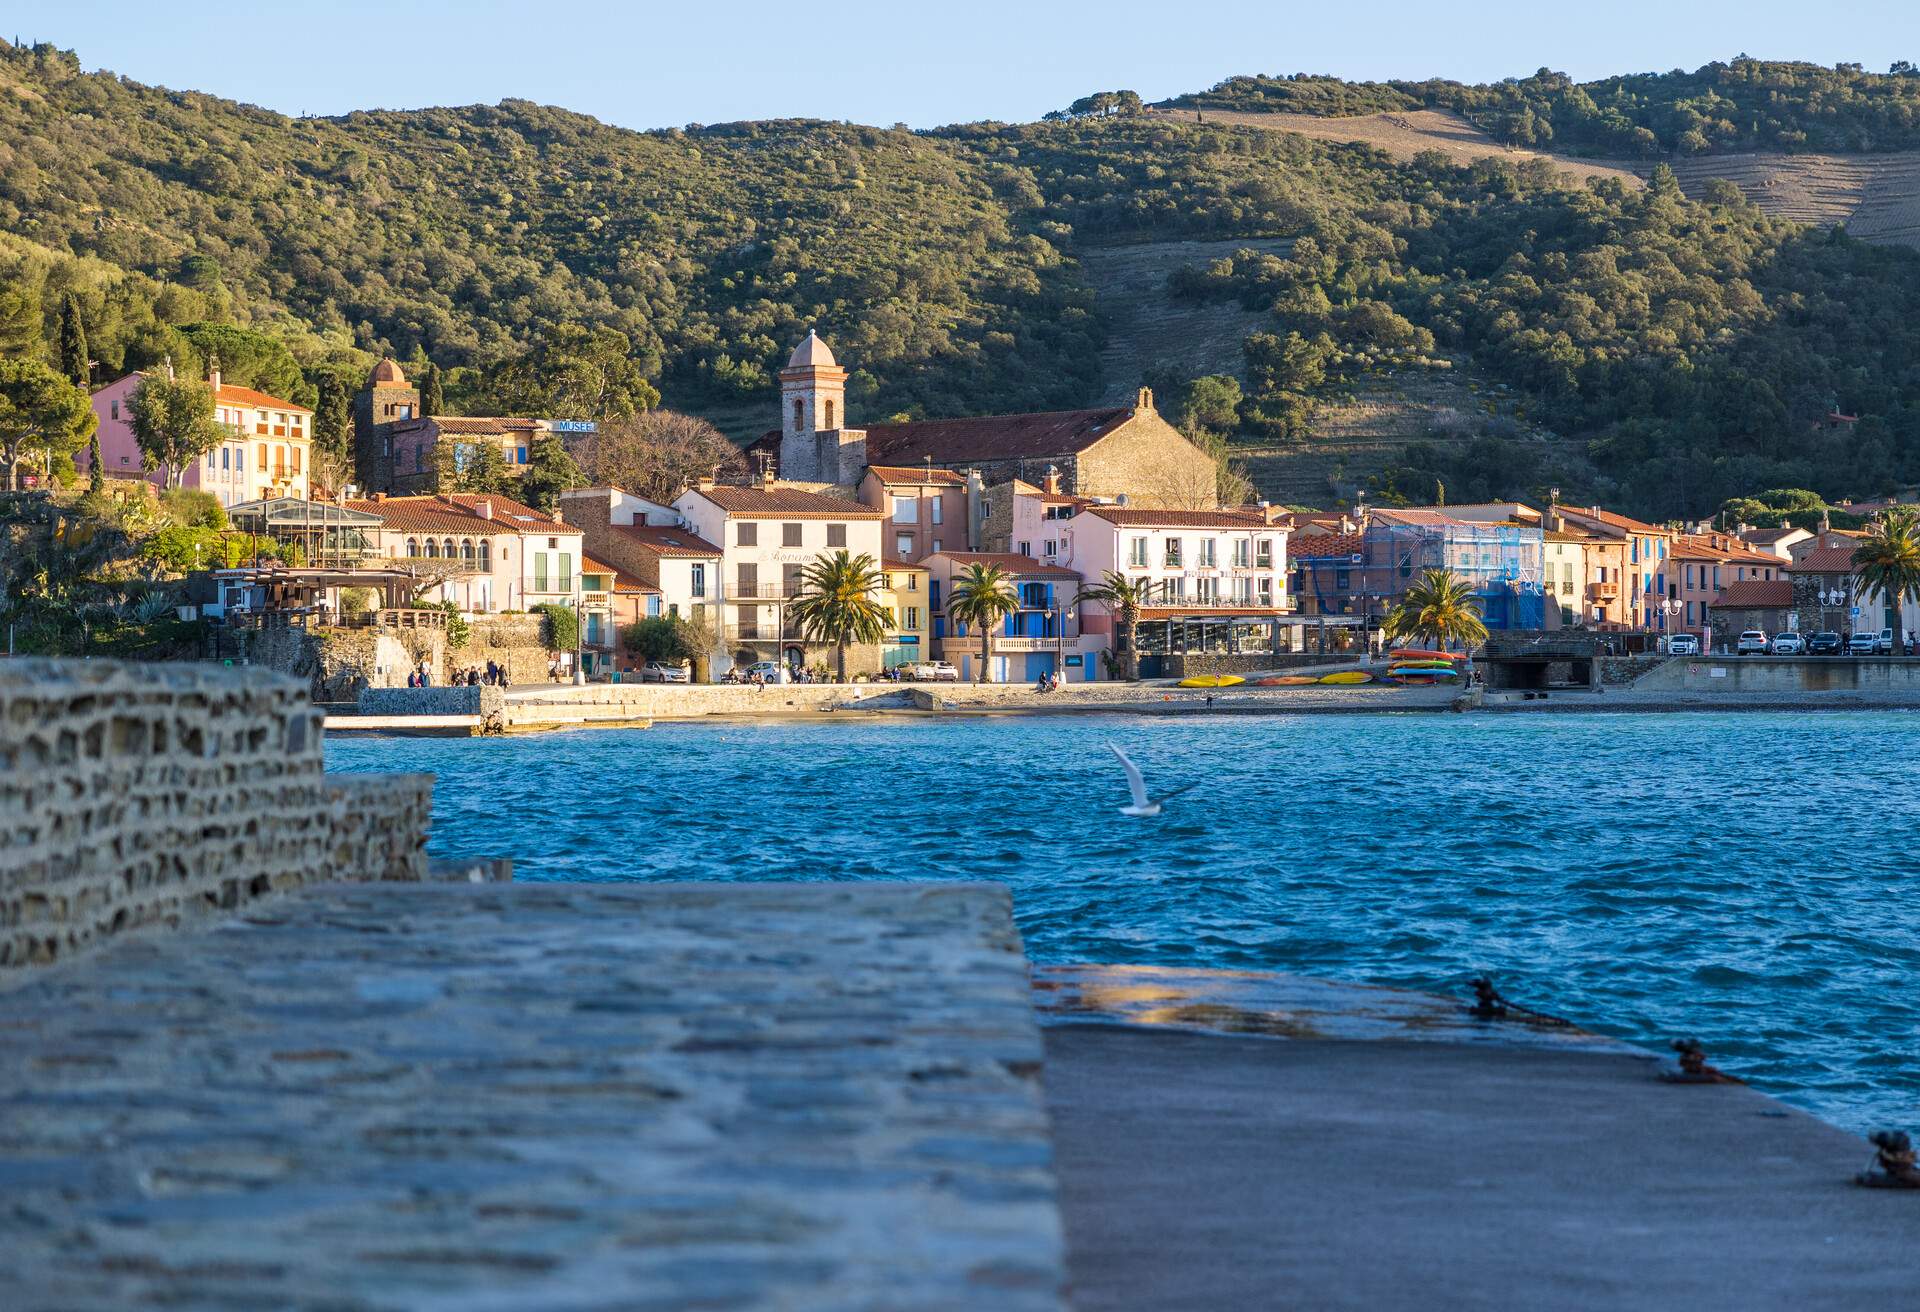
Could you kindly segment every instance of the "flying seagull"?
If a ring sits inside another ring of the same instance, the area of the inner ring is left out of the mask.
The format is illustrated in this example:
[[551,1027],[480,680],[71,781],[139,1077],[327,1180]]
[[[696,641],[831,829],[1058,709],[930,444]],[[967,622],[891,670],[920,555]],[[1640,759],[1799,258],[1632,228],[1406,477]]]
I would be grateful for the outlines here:
[[1120,808],[1120,814],[1132,817],[1149,818],[1161,815],[1166,801],[1197,786],[1190,784],[1171,790],[1157,799],[1149,799],[1142,773],[1132,760],[1117,746],[1108,743],[1109,749],[1119,760],[1126,774],[1131,795],[1131,805]]

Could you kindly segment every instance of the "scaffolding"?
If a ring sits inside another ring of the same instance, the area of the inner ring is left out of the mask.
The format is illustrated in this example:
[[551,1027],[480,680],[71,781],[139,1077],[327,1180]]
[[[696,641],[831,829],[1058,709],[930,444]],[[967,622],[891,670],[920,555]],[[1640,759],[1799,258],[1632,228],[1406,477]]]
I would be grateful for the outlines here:
[[1487,628],[1496,631],[1543,629],[1545,612],[1543,535],[1537,526],[1456,520],[1434,512],[1389,512],[1376,515],[1361,534],[1345,535],[1323,554],[1299,554],[1294,560],[1296,594],[1321,615],[1356,615],[1375,620],[1384,617],[1426,570],[1445,569],[1469,584]]

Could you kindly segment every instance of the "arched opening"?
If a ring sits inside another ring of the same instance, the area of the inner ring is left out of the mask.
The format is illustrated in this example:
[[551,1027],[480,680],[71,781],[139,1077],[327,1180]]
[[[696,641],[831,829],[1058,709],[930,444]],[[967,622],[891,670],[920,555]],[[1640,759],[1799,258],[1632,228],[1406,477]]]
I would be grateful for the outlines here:
[[490,543],[483,538],[478,545],[478,560],[479,568],[484,571],[490,569]]
[[472,563],[475,558],[475,547],[472,539],[463,539],[461,543],[461,559],[465,562]]
[[438,558],[438,543],[434,540],[430,538],[425,540],[425,552],[426,558]]
[[824,427],[828,430],[832,430],[836,427],[835,420],[835,404],[833,400],[828,399],[824,401]]
[[405,546],[405,555],[410,558],[414,558],[420,556],[420,550],[418,540],[413,538],[407,538]]
[[792,419],[793,427],[796,432],[801,431],[804,427],[804,403],[800,398],[794,398],[792,405],[793,414]]

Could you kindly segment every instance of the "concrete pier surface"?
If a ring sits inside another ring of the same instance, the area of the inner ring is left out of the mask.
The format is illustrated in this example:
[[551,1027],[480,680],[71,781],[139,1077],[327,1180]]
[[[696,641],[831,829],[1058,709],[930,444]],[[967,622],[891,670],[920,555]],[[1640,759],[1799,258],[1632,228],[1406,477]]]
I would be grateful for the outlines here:
[[1920,1193],[1864,1190],[1850,1182],[1872,1154],[1864,1141],[1740,1086],[1671,1086],[1656,1081],[1650,1054],[1406,1040],[1267,1039],[1117,1026],[1069,1025],[1047,1030],[1047,1089],[1067,1239],[1071,1305],[1079,1312],[1248,1312],[1267,1309],[1610,1309],[1858,1309],[1920,1306],[1914,1254],[1920,1231]]
[[997,1309],[1058,1312],[1064,1269],[1026,968],[1004,888],[964,884],[503,884],[323,885],[261,902],[221,926],[129,937],[84,959],[12,976],[0,996],[0,1306],[11,1312],[82,1312],[133,1307],[359,1309]]

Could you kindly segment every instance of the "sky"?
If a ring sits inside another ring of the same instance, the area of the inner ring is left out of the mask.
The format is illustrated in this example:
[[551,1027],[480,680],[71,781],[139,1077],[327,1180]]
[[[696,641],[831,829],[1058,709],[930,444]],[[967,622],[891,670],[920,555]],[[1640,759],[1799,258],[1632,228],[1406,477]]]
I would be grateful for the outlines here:
[[1233,74],[1315,72],[1359,80],[1440,76],[1479,83],[1551,67],[1581,78],[1688,67],[1735,56],[1859,63],[1880,72],[1898,58],[1920,63],[1920,2],[1631,0],[1579,4],[1373,1],[1363,5],[1278,0],[1220,3],[964,0],[957,4],[725,0],[721,3],[485,0],[194,1],[187,5],[138,0],[8,0],[0,9],[0,36],[76,50],[84,66],[171,88],[201,91],[296,115],[532,99],[637,129],[777,117],[810,117],[922,128],[985,119],[1028,121],[1093,91],[1132,88],[1150,101],[1209,86]]

